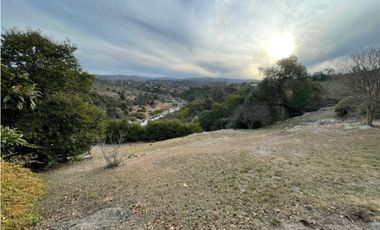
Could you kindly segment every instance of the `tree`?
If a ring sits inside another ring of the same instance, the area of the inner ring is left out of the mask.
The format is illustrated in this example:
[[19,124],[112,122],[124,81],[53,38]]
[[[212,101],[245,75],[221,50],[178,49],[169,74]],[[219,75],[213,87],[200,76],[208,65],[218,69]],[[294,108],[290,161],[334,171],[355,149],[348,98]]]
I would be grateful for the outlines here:
[[[35,149],[25,148],[18,150],[19,154],[33,153],[38,161],[45,164],[65,162],[68,158],[87,151],[96,141],[98,135],[102,135],[106,127],[104,112],[98,109],[93,103],[90,94],[94,77],[83,71],[74,55],[76,48],[67,41],[61,43],[43,35],[38,31],[31,30],[21,31],[14,29],[2,34],[1,43],[2,79],[5,75],[5,81],[1,81],[2,91],[7,93],[2,96],[2,124],[18,129],[24,136],[25,140],[37,147]],[[15,110],[14,107],[35,107],[35,110]],[[36,108],[34,101],[38,98],[38,105]],[[16,106],[8,106],[9,102]],[[24,95],[19,97],[16,95]]]
[[[26,73],[12,73],[3,63],[1,66],[1,101],[2,117],[8,117],[8,122],[9,124],[14,115],[23,111],[33,111],[36,107],[36,103],[41,94],[36,89],[36,85],[32,83]],[[22,133],[14,128],[0,126],[1,130],[1,146],[2,158],[8,160],[13,160],[15,156],[20,155],[15,148],[22,147],[34,147],[25,140]]]
[[374,43],[367,47],[352,54],[350,59],[348,63],[344,65],[343,72],[346,82],[352,90],[355,100],[365,106],[367,115],[367,125],[372,126],[373,124],[374,114],[380,103],[380,42]]
[[267,125],[271,123],[271,114],[270,107],[266,104],[262,102],[257,102],[259,103],[246,103],[242,105],[240,112],[240,116],[239,116],[242,123],[246,125],[247,128],[251,129],[261,127]]
[[259,84],[260,98],[272,106],[281,106],[286,108],[290,116],[300,115],[304,112],[316,109],[320,106],[322,89],[319,83],[313,81],[311,77],[308,74],[305,66],[298,62],[297,57],[291,55],[291,57],[279,60],[276,65],[269,67],[261,68],[262,72],[265,76],[264,80]]

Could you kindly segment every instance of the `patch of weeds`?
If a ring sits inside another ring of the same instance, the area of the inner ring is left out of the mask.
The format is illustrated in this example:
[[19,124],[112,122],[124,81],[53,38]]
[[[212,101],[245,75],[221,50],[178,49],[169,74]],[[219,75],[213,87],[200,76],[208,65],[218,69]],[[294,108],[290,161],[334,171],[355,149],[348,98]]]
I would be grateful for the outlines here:
[[374,215],[372,211],[364,208],[359,207],[351,211],[350,216],[351,219],[356,220],[360,220],[366,222],[371,222],[372,218],[370,218]]
[[271,221],[271,225],[274,226],[280,226],[281,224],[281,220],[277,219],[279,218],[273,217]]
[[279,170],[277,170],[274,172],[274,176],[279,177],[281,177],[283,174],[283,172]]
[[18,165],[8,163],[1,160],[1,229],[23,229],[40,222],[42,217],[36,212],[35,202],[43,195],[43,181],[39,176],[28,169]]

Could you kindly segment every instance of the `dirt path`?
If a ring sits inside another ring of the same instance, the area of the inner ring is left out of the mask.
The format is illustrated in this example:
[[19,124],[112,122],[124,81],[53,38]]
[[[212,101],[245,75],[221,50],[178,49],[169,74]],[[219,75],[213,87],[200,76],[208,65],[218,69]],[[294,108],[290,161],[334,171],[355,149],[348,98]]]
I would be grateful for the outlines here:
[[187,137],[152,143],[125,145],[120,149],[126,155],[132,154],[137,156],[129,159],[117,169],[109,170],[103,168],[104,163],[97,148],[92,151],[94,159],[45,173],[49,186],[48,192],[41,204],[41,210],[45,220],[38,228],[43,229],[54,226],[67,229],[252,229],[306,229],[313,228],[336,229],[368,229],[373,221],[380,221],[380,128],[362,129],[359,123],[349,124],[350,128],[344,123],[321,125],[314,123],[317,119],[329,117],[331,110],[321,112],[317,117],[314,113],[270,128],[250,131],[244,130],[225,130],[191,135]]

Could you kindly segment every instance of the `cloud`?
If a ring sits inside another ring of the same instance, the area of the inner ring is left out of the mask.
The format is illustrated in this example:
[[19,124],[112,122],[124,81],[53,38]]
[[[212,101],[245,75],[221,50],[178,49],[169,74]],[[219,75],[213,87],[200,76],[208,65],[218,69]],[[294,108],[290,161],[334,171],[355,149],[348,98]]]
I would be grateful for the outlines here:
[[22,29],[28,26],[39,29],[59,40],[68,38],[78,46],[77,56],[84,69],[94,73],[121,74],[136,74],[148,76],[192,77],[197,76],[213,77],[260,78],[258,67],[272,64],[276,61],[268,51],[269,42],[277,33],[290,33],[295,37],[296,47],[295,53],[303,63],[315,70],[344,56],[380,36],[380,5],[377,0],[358,1],[354,0],[340,1],[280,1],[270,0],[266,1],[252,0],[241,1],[215,0],[206,1],[196,0],[188,0],[174,1],[166,0],[148,1],[127,1],[117,0],[113,1],[35,0],[3,0],[2,5],[2,31],[15,26]]

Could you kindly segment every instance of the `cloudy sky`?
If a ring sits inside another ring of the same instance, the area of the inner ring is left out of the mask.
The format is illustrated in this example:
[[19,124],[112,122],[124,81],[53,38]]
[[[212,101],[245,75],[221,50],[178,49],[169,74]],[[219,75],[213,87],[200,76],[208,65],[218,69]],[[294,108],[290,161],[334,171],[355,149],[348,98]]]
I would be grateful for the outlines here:
[[84,69],[92,73],[101,74],[132,74],[155,77],[164,76],[183,78],[190,77],[260,78],[258,67],[273,64],[278,59],[291,54],[297,55],[300,61],[306,65],[311,72],[332,66],[346,58],[348,54],[372,41],[380,39],[380,0],[298,0],[165,0],[48,0],[1,0],[1,14],[2,32],[13,27],[21,29],[28,27],[39,29],[44,33],[58,40],[70,39],[78,48],[76,55]]

